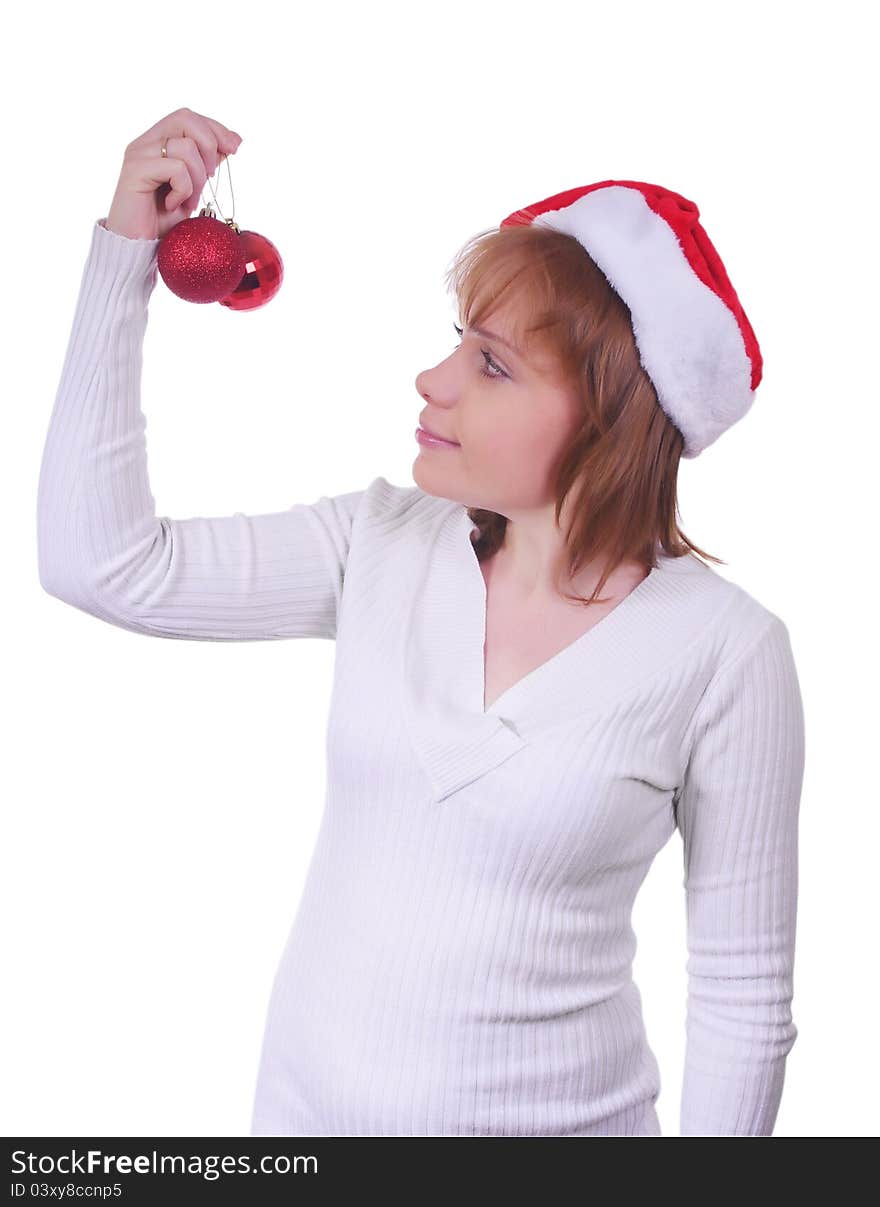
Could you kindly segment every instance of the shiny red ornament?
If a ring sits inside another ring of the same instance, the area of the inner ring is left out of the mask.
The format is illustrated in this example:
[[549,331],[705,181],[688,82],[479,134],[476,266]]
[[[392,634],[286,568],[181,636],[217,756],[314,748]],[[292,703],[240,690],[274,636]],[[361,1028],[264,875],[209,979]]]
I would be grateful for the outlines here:
[[159,242],[157,257],[158,270],[168,288],[184,300],[197,303],[210,303],[226,298],[242,279],[246,268],[245,248],[238,233],[225,222],[203,212],[198,217],[181,220]]
[[236,311],[251,310],[266,304],[278,291],[283,280],[284,270],[281,256],[274,244],[267,238],[253,231],[243,230],[238,236],[244,252],[246,265],[244,273],[233,291],[219,300],[220,304]]

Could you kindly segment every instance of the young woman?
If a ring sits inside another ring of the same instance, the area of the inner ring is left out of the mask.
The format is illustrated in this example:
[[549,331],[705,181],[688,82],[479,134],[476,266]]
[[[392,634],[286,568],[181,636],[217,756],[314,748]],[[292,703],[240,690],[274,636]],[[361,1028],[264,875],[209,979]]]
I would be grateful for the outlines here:
[[689,986],[681,1135],[767,1135],[773,1130],[795,1028],[791,1012],[797,893],[797,827],[804,758],[804,713],[787,628],[782,620],[703,561],[675,523],[679,458],[695,456],[749,409],[762,371],[758,343],[692,202],[658,185],[608,180],[549,198],[476,238],[453,266],[461,341],[415,382],[422,402],[413,488],[376,478],[364,489],[265,515],[178,520],[156,517],[147,472],[138,372],[160,237],[194,209],[208,175],[241,140],[221,123],[186,109],[167,116],[128,147],[109,217],[96,222],[39,479],[40,580],[49,593],[112,624],[153,636],[223,641],[322,636],[337,641],[324,816],[300,907],[271,994],[252,1119],[253,1135],[658,1135],[659,1076],[632,976],[634,899],[654,857],[678,828],[683,840]]

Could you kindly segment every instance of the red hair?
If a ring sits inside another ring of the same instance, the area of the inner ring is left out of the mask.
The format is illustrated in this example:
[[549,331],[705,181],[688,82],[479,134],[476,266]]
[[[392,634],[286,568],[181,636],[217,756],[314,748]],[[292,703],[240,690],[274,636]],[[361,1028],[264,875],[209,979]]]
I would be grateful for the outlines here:
[[[655,389],[640,362],[629,310],[583,247],[573,236],[541,226],[515,225],[481,232],[461,248],[446,275],[447,286],[457,298],[460,321],[478,326],[509,299],[516,314],[529,316],[529,325],[515,327],[512,336],[527,358],[533,347],[548,356],[561,380],[574,384],[582,404],[582,421],[553,469],[557,524],[567,496],[571,493],[571,525],[566,537],[569,578],[595,559],[604,560],[603,574],[590,598],[564,595],[574,603],[605,602],[597,598],[607,579],[622,563],[634,561],[653,568],[658,547],[675,558],[691,552],[718,564],[722,561],[692,543],[678,525],[677,472],[685,439],[659,405]],[[481,562],[502,546],[508,519],[489,510],[469,507],[468,514],[479,530],[473,544]]]

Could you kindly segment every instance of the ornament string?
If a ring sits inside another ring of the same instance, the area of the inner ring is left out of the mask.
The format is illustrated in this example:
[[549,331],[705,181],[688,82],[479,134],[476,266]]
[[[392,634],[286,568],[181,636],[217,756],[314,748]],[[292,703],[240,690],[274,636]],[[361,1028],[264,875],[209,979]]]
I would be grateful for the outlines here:
[[217,195],[215,191],[210,177],[207,178],[206,182],[209,186],[214,200],[214,204],[223,221],[230,225],[234,221],[235,207],[234,193],[231,180],[231,172],[229,166],[229,155],[223,154],[223,161],[226,166],[230,192],[232,199],[232,216],[228,220],[223,214],[221,209],[217,200]]

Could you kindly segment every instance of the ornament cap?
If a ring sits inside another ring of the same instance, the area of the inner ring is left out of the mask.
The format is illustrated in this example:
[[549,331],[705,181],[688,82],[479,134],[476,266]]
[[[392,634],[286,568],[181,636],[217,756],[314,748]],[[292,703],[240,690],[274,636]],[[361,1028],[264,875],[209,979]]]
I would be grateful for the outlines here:
[[235,222],[233,218],[227,218],[219,217],[212,204],[209,201],[199,212],[198,217],[206,217],[215,218],[219,221],[221,221],[231,229],[238,236],[241,232],[239,225]]

